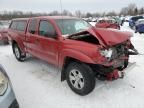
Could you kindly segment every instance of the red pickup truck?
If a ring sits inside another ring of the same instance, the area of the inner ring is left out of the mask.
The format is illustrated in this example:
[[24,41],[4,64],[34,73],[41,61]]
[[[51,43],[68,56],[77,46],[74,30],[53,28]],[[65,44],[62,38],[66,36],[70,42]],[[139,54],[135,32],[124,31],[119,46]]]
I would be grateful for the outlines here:
[[61,16],[42,16],[44,17],[25,18],[12,20],[8,32],[11,39],[12,46],[13,52],[15,56],[18,61],[24,61],[27,53],[28,53],[36,57],[46,61],[57,66],[57,67],[61,69],[61,79],[63,82],[66,78],[68,84],[73,91],[78,94],[83,96],[88,94],[94,89],[96,81],[95,79],[106,80],[111,80],[119,78],[119,72],[127,67],[128,63],[129,55],[137,53],[131,52],[130,53],[129,49],[136,51],[130,41],[131,33],[104,29],[97,28],[93,27],[85,21],[81,19],[71,17]]

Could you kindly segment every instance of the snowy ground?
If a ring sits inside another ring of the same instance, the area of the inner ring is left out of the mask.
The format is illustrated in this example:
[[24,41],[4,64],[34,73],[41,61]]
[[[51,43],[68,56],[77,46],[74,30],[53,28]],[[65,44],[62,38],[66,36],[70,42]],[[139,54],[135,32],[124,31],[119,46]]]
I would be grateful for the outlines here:
[[[71,91],[66,82],[66,81],[61,83],[60,80],[60,72],[53,66],[38,59],[34,58],[30,58],[26,61],[22,63],[17,61],[12,53],[11,46],[7,45],[9,46],[0,46],[0,63],[3,65],[7,72],[12,82],[15,93],[21,107],[22,108],[109,108],[144,108],[144,66],[143,68],[144,60],[144,55],[133,56],[130,58],[130,62],[135,62],[137,63],[135,68],[128,73],[124,79],[121,79],[111,82],[106,81],[104,82],[97,81],[96,87],[92,93],[87,96],[82,97],[78,95],[77,95]],[[140,35],[139,33],[135,34],[134,32],[134,38],[133,36],[132,41],[137,49],[138,49],[140,53],[144,53],[144,34]],[[122,27],[122,30],[126,31],[126,30],[130,31],[126,24]]]

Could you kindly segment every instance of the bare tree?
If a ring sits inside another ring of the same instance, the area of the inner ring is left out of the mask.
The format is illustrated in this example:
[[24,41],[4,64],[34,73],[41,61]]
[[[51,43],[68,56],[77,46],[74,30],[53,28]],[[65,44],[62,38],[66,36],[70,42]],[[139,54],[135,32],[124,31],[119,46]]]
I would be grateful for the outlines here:
[[144,8],[143,7],[139,9],[139,14],[142,15],[144,14]]
[[61,14],[57,11],[52,11],[54,12],[50,12],[49,15],[52,16],[60,15]]
[[114,11],[110,11],[112,12],[109,12],[105,15],[108,16],[117,16],[116,12]]
[[120,12],[120,17],[122,15],[126,16],[128,13],[128,7],[123,7],[125,8],[122,8]]
[[87,12],[86,15],[87,18],[92,17],[93,17],[91,13],[89,12]]
[[63,10],[62,15],[68,16],[72,16],[72,13],[67,10]]
[[[58,15],[73,16],[73,15],[70,11],[66,10],[61,11],[63,12],[55,11],[54,11],[47,13],[36,13],[30,12],[14,11],[0,11],[0,19],[3,20],[9,20],[15,18],[30,17],[41,16],[52,15],[50,16]],[[139,8],[134,4],[130,4],[126,7],[122,8],[119,14],[120,15],[120,16],[122,15],[126,16],[127,15],[143,15],[144,13],[144,7]],[[116,11],[107,12],[107,13],[105,12],[101,13],[103,12],[92,13],[90,12],[84,13],[79,10],[76,10],[74,14],[75,16],[80,18],[85,17],[89,18],[90,17],[98,17],[103,16],[101,17],[108,16],[114,16],[118,15],[118,13],[114,12]]]
[[79,17],[80,19],[82,16],[82,14],[80,10],[76,10],[78,11],[75,11],[75,16]]
[[134,15],[134,11],[136,8],[136,4],[129,4],[128,7],[128,15]]
[[134,10],[134,15],[138,15],[138,9],[137,6]]
[[100,17],[101,15],[101,13],[94,13],[93,16],[96,17]]

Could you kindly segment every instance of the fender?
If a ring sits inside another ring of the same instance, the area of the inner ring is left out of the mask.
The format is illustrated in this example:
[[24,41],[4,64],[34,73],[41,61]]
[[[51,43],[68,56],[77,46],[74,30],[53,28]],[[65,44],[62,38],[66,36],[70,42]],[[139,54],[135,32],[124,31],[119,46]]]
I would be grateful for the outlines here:
[[87,55],[81,52],[71,49],[65,49],[61,51],[63,53],[60,53],[59,58],[59,68],[63,69],[62,68],[65,61],[66,56],[67,57],[70,57],[77,60],[81,61],[81,62],[94,64],[95,62],[91,59],[93,58],[91,58]]
[[24,42],[20,39],[15,38],[15,39],[10,40],[12,41],[12,45],[14,41],[15,42],[16,42],[21,50],[22,52],[26,52],[25,49]]
[[15,30],[8,29],[8,36],[10,37],[10,41],[11,41],[13,45],[13,42],[16,42],[21,50],[21,51],[25,52],[25,45],[24,44],[26,35],[24,34],[26,33],[16,31],[16,33],[12,31],[14,31]]

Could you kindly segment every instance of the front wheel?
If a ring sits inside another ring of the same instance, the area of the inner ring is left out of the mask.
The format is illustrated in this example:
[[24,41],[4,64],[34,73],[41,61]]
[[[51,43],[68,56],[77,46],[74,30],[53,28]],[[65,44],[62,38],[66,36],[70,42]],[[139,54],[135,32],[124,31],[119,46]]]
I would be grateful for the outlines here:
[[82,64],[74,62],[72,63],[70,63],[67,68],[66,71],[66,79],[68,84],[73,91],[78,94],[82,96],[89,94],[95,87],[95,78],[92,70],[89,66],[85,64]]
[[13,52],[15,56],[18,61],[24,61],[26,56],[26,55],[22,53],[22,52],[17,44],[14,44],[12,48],[13,48]]

